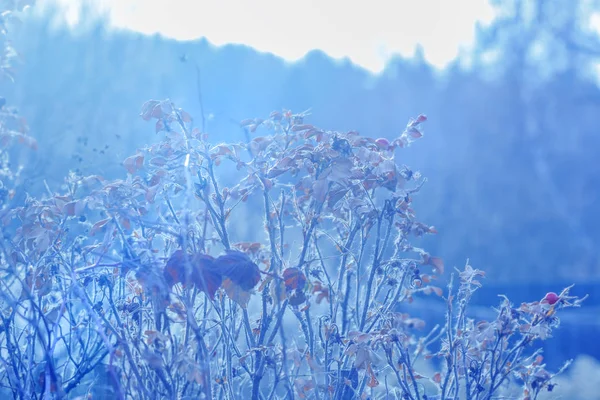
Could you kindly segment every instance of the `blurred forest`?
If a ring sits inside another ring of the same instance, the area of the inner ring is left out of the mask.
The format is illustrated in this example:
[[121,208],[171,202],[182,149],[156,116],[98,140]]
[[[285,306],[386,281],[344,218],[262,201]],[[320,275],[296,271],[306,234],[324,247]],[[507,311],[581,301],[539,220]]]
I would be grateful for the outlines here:
[[103,18],[87,16],[84,24],[74,30],[54,23],[56,15],[35,16],[25,21],[13,43],[23,57],[14,83],[3,82],[0,89],[27,119],[40,150],[21,159],[27,170],[26,188],[32,196],[46,190],[44,180],[52,190],[58,190],[70,168],[111,178],[125,175],[120,162],[139,147],[159,140],[137,114],[145,100],[169,98],[200,120],[198,70],[207,129],[213,142],[245,140],[238,121],[246,118],[263,117],[275,109],[311,110],[310,122],[327,129],[354,130],[373,137],[396,138],[410,116],[426,113],[429,117],[425,138],[406,152],[405,163],[429,178],[415,203],[420,220],[435,226],[440,234],[426,239],[427,250],[444,258],[447,266],[462,266],[466,259],[488,274],[476,302],[484,309],[499,302],[497,293],[504,293],[516,303],[541,299],[548,290],[559,292],[566,284],[577,283],[574,292],[591,294],[583,309],[565,314],[560,332],[566,340],[553,340],[545,353],[561,354],[559,360],[585,352],[600,359],[600,349],[595,339],[600,335],[600,154],[600,94],[598,70],[600,63],[600,38],[590,25],[591,16],[600,14],[600,2],[579,0],[550,1],[494,0],[499,15],[491,25],[479,28],[473,53],[464,54],[444,71],[434,70],[417,51],[413,59],[394,58],[381,75],[374,75],[346,61],[336,61],[316,50],[295,64],[241,45],[214,46],[204,39],[185,42],[108,29]]

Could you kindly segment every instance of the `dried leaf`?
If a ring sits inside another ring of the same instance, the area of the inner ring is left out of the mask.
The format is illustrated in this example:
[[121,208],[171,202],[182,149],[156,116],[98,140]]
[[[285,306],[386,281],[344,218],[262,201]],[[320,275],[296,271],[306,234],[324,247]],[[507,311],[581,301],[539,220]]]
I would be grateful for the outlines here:
[[154,109],[160,102],[155,100],[152,100],[145,102],[142,107],[142,110],[140,114],[144,120],[148,121],[152,118],[152,114]]
[[173,111],[173,105],[171,101],[167,99],[168,100],[163,100],[160,104],[161,112],[162,110],[163,115],[170,115]]
[[155,125],[155,133],[158,133],[164,130],[165,130],[165,125],[162,119],[158,119]]
[[156,195],[159,189],[159,187],[160,186],[156,185],[148,188],[145,194],[145,199],[150,203],[154,203]]
[[292,126],[291,130],[295,132],[310,130],[314,128],[313,125],[307,124],[298,124],[300,125],[296,125]]
[[306,302],[307,299],[305,294],[303,291],[295,290],[291,290],[293,291],[287,293],[287,297],[291,306],[298,306]]
[[367,373],[370,378],[368,383],[366,385],[372,388],[376,387],[380,384],[379,383],[372,368],[370,364],[367,367]]
[[434,286],[430,286],[430,287],[435,294],[440,297],[443,295],[443,291],[440,287]]
[[77,202],[75,201],[67,203],[63,207],[63,212],[68,216],[74,216],[75,214],[75,206]]
[[332,162],[331,171],[327,176],[328,181],[337,182],[345,180],[352,176],[352,172],[353,162],[346,158],[337,158]]
[[443,260],[439,257],[429,257],[428,262],[431,265],[435,267],[440,274],[443,274],[444,272],[444,264]]
[[324,202],[326,198],[327,192],[329,187],[329,183],[327,180],[323,179],[319,179],[319,180],[314,181],[312,186],[314,198],[320,203]]
[[262,244],[258,242],[239,242],[234,245],[234,246],[244,252],[248,252],[254,254],[258,252],[261,248]]
[[390,143],[388,139],[384,138],[379,138],[375,140],[375,142],[380,149],[387,149],[390,147]]
[[262,151],[268,147],[268,145],[272,142],[272,138],[266,137],[255,137],[250,143],[250,148],[253,154],[256,154]]
[[127,170],[128,172],[132,174],[136,172],[137,170],[141,169],[143,165],[144,157],[142,154],[137,154],[127,158],[123,161],[123,165]]
[[410,127],[407,132],[409,135],[410,136],[415,139],[421,138],[424,135],[415,127]]
[[288,171],[289,170],[285,169],[271,168],[267,173],[267,177],[270,178],[274,178]]
[[206,254],[198,253],[194,255],[190,255],[182,250],[177,250],[169,259],[163,271],[163,275],[166,282],[170,288],[179,283],[185,287],[191,282],[200,290],[205,292],[212,301],[216,292],[221,285],[222,281],[222,276],[214,262],[214,258]]
[[214,262],[214,258],[208,255],[199,253],[194,256],[193,265],[192,280],[198,289],[205,292],[211,300],[213,300],[216,292],[222,284],[223,277],[221,272]]
[[250,299],[251,295],[250,291],[243,290],[241,287],[228,278],[223,280],[222,286],[226,293],[229,298],[233,301],[239,304],[241,307],[246,308]]
[[93,236],[105,226],[110,220],[110,218],[108,218],[97,222],[93,225],[89,233],[91,235],[89,236]]
[[328,302],[330,301],[329,294],[329,288],[322,285],[323,284],[319,281],[314,281],[313,284],[313,294],[317,293],[316,302],[318,304],[320,304],[323,299],[327,300]]
[[[172,287],[176,284],[181,283],[184,287],[188,282],[192,272],[191,261],[191,256],[182,250],[177,250],[169,258],[163,271],[163,275],[167,284]],[[190,268],[187,268],[188,264]]]
[[216,155],[232,155],[234,154],[232,150],[228,145],[224,144],[221,144],[214,146],[210,151],[211,154]]
[[339,189],[332,190],[330,191],[328,199],[328,207],[333,208],[341,199],[345,197],[349,190],[348,188],[337,188]]
[[216,266],[219,271],[242,289],[248,291],[254,288],[260,281],[260,271],[258,267],[246,254],[236,250],[229,250],[225,254],[218,257],[215,261]]
[[47,269],[41,269],[36,271],[35,286],[36,291],[39,296],[44,296],[50,293],[52,289],[53,285],[53,281],[52,276]]
[[180,110],[180,113],[182,121],[186,123],[192,122],[192,118],[191,115],[187,112],[183,110]]
[[153,158],[149,160],[150,164],[157,166],[164,166],[167,162],[167,160],[163,157],[158,156]]
[[306,277],[304,273],[300,269],[295,267],[291,267],[284,270],[282,275],[284,280],[285,287],[287,291],[298,290],[303,290],[306,286]]

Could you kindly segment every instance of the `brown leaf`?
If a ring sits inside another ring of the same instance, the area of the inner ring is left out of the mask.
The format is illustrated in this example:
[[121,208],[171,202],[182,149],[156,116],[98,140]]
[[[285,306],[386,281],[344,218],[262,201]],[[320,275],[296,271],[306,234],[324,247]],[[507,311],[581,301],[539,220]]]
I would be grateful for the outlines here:
[[138,265],[135,271],[135,276],[144,290],[162,310],[166,310],[166,307],[170,304],[169,293],[169,288],[165,281],[160,269],[152,265],[142,263]]
[[313,195],[316,200],[320,203],[324,202],[326,198],[327,192],[329,187],[329,183],[327,180],[323,179],[319,179],[319,180],[314,181],[312,186],[313,190]]
[[252,153],[256,154],[263,150],[267,148],[268,146],[272,141],[272,139],[268,137],[255,137],[250,143],[250,148],[252,152]]
[[285,287],[287,291],[298,290],[302,291],[306,286],[306,277],[304,273],[300,269],[295,267],[291,267],[284,270],[282,275],[284,280]]
[[352,173],[353,162],[346,158],[338,158],[333,161],[331,167],[331,173],[327,177],[328,181],[337,182],[347,179],[351,177],[353,172]]
[[423,135],[416,127],[412,127],[408,129],[407,133],[413,138],[417,139],[422,137]]
[[120,222],[125,230],[130,230],[131,228],[131,222],[129,218],[121,218]]
[[136,172],[137,170],[141,169],[143,165],[144,157],[142,154],[137,154],[127,158],[123,161],[123,165],[127,170],[128,172],[132,174]]
[[153,158],[149,160],[150,164],[157,166],[164,166],[167,162],[167,160],[163,157],[158,156]]
[[160,103],[160,107],[163,115],[170,115],[173,111],[173,105],[171,101],[167,99],[168,100],[164,100]]
[[285,169],[271,168],[267,173],[267,177],[270,178],[274,178],[278,176],[283,174],[283,173],[287,172],[287,169]]
[[214,258],[209,255],[198,253],[194,255],[188,254],[182,250],[177,250],[169,259],[163,271],[163,275],[166,282],[170,288],[179,283],[184,287],[192,283],[200,290],[203,291],[213,300],[216,292],[221,285],[222,281],[222,275],[214,263]]
[[296,161],[291,158],[286,156],[278,161],[268,172],[267,175],[270,179],[271,178],[278,176],[284,173],[290,169],[297,166]]
[[81,205],[78,206],[79,201],[71,201],[73,202],[66,203],[63,207],[62,209],[64,213],[68,216],[74,216],[78,214],[78,210],[81,213],[82,209]]
[[262,244],[258,242],[239,242],[234,245],[234,246],[244,252],[248,252],[254,254],[258,252],[261,248]]
[[211,154],[218,155],[232,155],[234,154],[232,150],[228,145],[224,144],[221,144],[214,146],[210,151]]
[[329,294],[329,288],[322,285],[322,283],[318,281],[314,281],[313,284],[313,294],[317,292],[316,303],[320,304],[323,299],[327,300],[328,302],[330,301]]
[[379,383],[372,368],[370,364],[367,367],[367,371],[368,375],[370,378],[368,383],[366,385],[372,388],[376,387],[380,384]]
[[[169,258],[163,271],[163,275],[167,284],[172,288],[176,284],[181,283],[184,287],[188,281],[188,277],[191,277],[191,256],[186,253],[182,250],[177,250]],[[186,271],[186,262],[190,265],[189,271]]]
[[145,102],[142,107],[142,110],[140,114],[144,120],[148,121],[152,118],[152,114],[154,109],[160,102],[156,100],[152,100]]
[[432,290],[437,296],[441,297],[443,295],[443,291],[440,287],[434,286],[430,286]]
[[428,295],[432,293],[434,293],[439,296],[441,297],[443,295],[443,291],[441,288],[434,286],[427,286],[422,289],[423,293],[427,294]]
[[314,129],[313,125],[307,124],[298,124],[300,125],[296,125],[292,126],[291,130],[295,132],[296,132]]
[[305,293],[302,291],[297,290],[293,290],[287,294],[287,298],[289,299],[289,304],[293,306],[298,306],[304,303],[307,299]]
[[159,170],[157,170],[155,174],[152,177],[149,182],[149,186],[155,186],[161,182],[162,178],[166,176],[167,174],[167,172],[165,170],[161,169]]
[[198,289],[206,293],[211,300],[213,300],[216,292],[222,284],[223,277],[215,263],[213,257],[199,253],[194,256],[193,265],[192,280]]
[[440,274],[443,274],[444,272],[444,264],[443,260],[439,257],[429,257],[428,262],[431,265],[435,267]]
[[156,195],[160,186],[156,185],[148,188],[147,189],[145,195],[145,199],[150,203],[154,203]]
[[241,287],[228,278],[223,280],[222,286],[226,293],[229,298],[233,301],[239,304],[241,307],[246,308],[250,299],[251,295],[250,291],[243,290]]
[[159,102],[152,110],[151,117],[158,119],[163,118],[164,116],[163,109],[160,103]]
[[156,369],[161,368],[164,366],[164,362],[162,357],[158,354],[155,352],[148,349],[145,349],[142,353],[142,357],[146,363],[150,368]]
[[246,254],[236,250],[229,250],[225,254],[218,257],[215,261],[217,268],[220,272],[243,290],[248,291],[254,288],[260,281],[260,271],[258,267]]
[[162,119],[158,119],[155,125],[155,133],[158,133],[164,130],[165,130],[165,125]]
[[345,188],[341,188],[330,191],[328,199],[328,207],[332,208],[348,193],[349,189]]
[[52,289],[53,283],[52,276],[47,269],[41,269],[36,271],[35,288],[39,296],[44,296],[50,293]]
[[384,138],[379,138],[375,140],[375,142],[380,149],[388,149],[390,145],[390,143],[388,139]]
[[105,225],[112,219],[109,218],[99,221],[93,225],[89,233],[91,237],[92,236],[93,236],[105,226]]
[[192,122],[192,118],[190,114],[187,112],[183,110],[180,110],[180,114],[183,122],[187,123]]

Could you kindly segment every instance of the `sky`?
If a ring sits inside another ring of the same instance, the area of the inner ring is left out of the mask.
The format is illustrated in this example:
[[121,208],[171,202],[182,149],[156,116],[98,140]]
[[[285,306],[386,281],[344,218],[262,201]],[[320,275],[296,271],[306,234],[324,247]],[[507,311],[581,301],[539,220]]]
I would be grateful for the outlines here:
[[149,34],[159,33],[167,37],[183,40],[205,37],[215,45],[234,43],[246,44],[260,51],[270,52],[290,61],[298,60],[312,49],[319,49],[335,58],[348,57],[355,63],[375,73],[381,72],[389,58],[397,53],[410,58],[418,44],[422,46],[426,60],[435,66],[442,68],[455,58],[461,49],[468,49],[473,42],[476,21],[486,24],[493,18],[493,10],[486,0],[305,0],[104,0],[43,0],[39,3],[61,3],[65,10],[65,15],[70,23],[77,23],[78,8],[83,1],[90,3],[107,13],[113,26]]

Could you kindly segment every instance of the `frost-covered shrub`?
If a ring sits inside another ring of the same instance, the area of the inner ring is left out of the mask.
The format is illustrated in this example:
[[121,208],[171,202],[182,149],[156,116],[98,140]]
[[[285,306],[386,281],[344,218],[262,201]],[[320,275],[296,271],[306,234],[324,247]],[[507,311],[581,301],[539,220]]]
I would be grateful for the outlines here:
[[[0,97],[0,211],[9,207],[10,202],[15,196],[17,186],[21,183],[21,175],[22,169],[15,160],[16,150],[14,144],[23,144],[33,149],[37,149],[37,142],[28,133],[28,128],[26,120],[20,116],[15,108],[9,105],[4,97]],[[0,81],[14,81],[14,65],[19,58],[19,54],[12,45],[10,35],[11,31],[19,22],[18,14],[22,11],[26,1],[0,1]]]
[[[474,321],[468,317],[468,302],[484,273],[466,264],[445,292],[433,283],[444,270],[443,260],[412,244],[412,238],[436,233],[435,228],[417,220],[411,204],[425,181],[415,170],[398,162],[411,143],[422,136],[423,114],[412,120],[395,140],[373,139],[354,132],[325,131],[309,124],[306,115],[274,111],[268,118],[241,121],[249,140],[243,143],[212,143],[208,134],[195,127],[191,116],[167,100],[144,103],[141,117],[154,123],[161,140],[124,160],[127,176],[110,182],[99,176],[67,176],[63,192],[38,199],[28,198],[24,206],[10,209],[3,217],[0,359],[0,381],[18,398],[97,396],[115,398],[305,398],[328,399],[378,398],[421,399],[493,399],[514,381],[523,387],[522,398],[535,398],[541,390],[553,390],[553,375],[545,370],[541,355],[527,350],[535,341],[547,339],[558,322],[557,310],[579,305],[582,300],[569,295],[569,287],[559,294],[549,293],[541,300],[514,307],[504,298],[493,321]],[[448,306],[445,326],[429,328],[416,316],[398,312],[398,306],[422,295],[443,296]],[[418,365],[428,359],[441,360],[439,372],[420,373]]]

